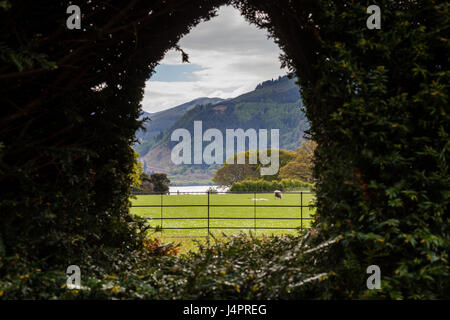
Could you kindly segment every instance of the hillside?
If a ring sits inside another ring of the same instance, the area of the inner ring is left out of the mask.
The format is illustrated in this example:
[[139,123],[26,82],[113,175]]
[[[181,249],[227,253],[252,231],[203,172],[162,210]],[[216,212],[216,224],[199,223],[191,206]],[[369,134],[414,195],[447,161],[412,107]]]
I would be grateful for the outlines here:
[[294,150],[302,144],[304,131],[308,128],[308,122],[304,114],[301,110],[301,99],[298,87],[293,79],[283,77],[276,80],[269,80],[258,85],[255,90],[232,99],[224,100],[217,103],[211,103],[199,105],[186,109],[185,113],[180,117],[165,131],[160,131],[159,135],[151,141],[149,151],[141,155],[140,159],[144,166],[144,170],[149,173],[154,172],[163,172],[168,174],[173,183],[180,184],[209,183],[220,165],[175,165],[171,162],[170,155],[172,147],[179,142],[170,142],[170,135],[175,129],[185,128],[193,135],[193,121],[202,121],[203,132],[210,128],[219,129],[225,137],[225,130],[241,128],[245,130],[252,128],[256,130],[263,129],[280,129],[280,148]]
[[136,138],[138,139],[139,143],[134,146],[135,149],[139,154],[144,155],[149,151],[158,135],[169,129],[179,118],[183,116],[185,112],[191,109],[197,105],[202,105],[210,103],[214,104],[224,100],[219,98],[200,98],[166,110],[154,113],[143,112],[143,113],[140,119],[147,118],[151,119],[145,123],[145,130],[140,130],[136,132]]

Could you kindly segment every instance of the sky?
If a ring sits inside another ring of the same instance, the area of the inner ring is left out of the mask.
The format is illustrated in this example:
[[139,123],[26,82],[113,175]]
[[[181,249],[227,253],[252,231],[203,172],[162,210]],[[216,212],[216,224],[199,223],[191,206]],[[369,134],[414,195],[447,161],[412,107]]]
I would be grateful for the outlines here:
[[219,9],[218,16],[193,28],[190,33],[180,40],[179,45],[189,56],[190,63],[181,63],[181,53],[171,49],[157,67],[151,78],[147,81],[142,106],[144,111],[151,113],[161,111],[190,101],[202,97],[233,98],[247,92],[254,90],[258,83],[287,74],[287,69],[281,69],[279,58],[281,51],[272,39],[268,39],[266,30],[261,30],[250,24],[241,16],[239,11],[232,7],[224,6]]

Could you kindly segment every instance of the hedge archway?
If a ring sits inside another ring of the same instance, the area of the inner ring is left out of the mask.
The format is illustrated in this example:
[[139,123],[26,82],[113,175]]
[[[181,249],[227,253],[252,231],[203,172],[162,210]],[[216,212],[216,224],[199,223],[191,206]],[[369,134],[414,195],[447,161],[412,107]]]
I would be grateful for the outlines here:
[[[137,119],[145,82],[167,50],[175,47],[179,39],[202,20],[210,18],[220,5],[235,5],[250,22],[268,30],[285,54],[281,60],[298,75],[311,127],[311,136],[317,141],[316,168],[318,210],[312,243],[334,240],[327,251],[317,255],[317,272],[325,271],[330,276],[311,291],[318,296],[347,298],[377,295],[384,297],[442,297],[448,284],[448,227],[449,181],[447,160],[449,156],[448,129],[448,45],[444,33],[448,26],[448,3],[375,1],[382,9],[382,30],[367,30],[367,4],[339,3],[335,1],[189,0],[130,1],[117,4],[112,0],[96,4],[80,0],[83,30],[66,30],[67,2],[17,0],[0,7],[0,93],[2,108],[0,143],[1,205],[0,254],[4,257],[18,256],[34,265],[63,266],[79,260],[108,261],[108,247],[124,253],[140,246],[141,235],[136,231],[143,226],[128,215],[130,174],[133,162],[132,143],[140,124]],[[383,289],[375,292],[365,288],[366,268],[372,264],[380,265],[383,276]]]

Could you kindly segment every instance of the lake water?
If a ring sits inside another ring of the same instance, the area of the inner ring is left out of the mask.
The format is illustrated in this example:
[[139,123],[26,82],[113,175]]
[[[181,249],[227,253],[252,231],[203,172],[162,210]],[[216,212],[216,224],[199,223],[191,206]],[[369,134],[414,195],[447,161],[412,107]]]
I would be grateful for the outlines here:
[[212,187],[216,189],[220,192],[224,192],[228,190],[228,188],[220,188],[217,186],[171,186],[169,187],[169,191],[173,194],[178,192],[182,193],[188,193],[205,192],[210,188]]

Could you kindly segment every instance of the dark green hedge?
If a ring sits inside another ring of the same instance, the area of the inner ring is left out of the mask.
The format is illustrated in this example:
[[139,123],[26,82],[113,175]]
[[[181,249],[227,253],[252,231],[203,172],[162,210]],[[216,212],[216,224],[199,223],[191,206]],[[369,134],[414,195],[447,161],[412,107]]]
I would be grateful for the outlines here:
[[[111,266],[120,261],[126,267],[126,258],[117,256],[141,247],[142,238],[141,225],[128,214],[131,177],[134,159],[132,147],[136,130],[142,125],[138,120],[145,82],[165,52],[176,44],[180,36],[201,20],[210,16],[215,1],[201,9],[197,8],[199,1],[183,4],[184,11],[177,10],[179,2],[137,1],[132,7],[126,2],[119,5],[107,0],[101,4],[80,0],[83,30],[67,30],[66,25],[68,1],[41,0],[37,1],[1,1],[0,15],[0,158],[0,278],[23,271],[18,265],[65,270],[69,264]],[[148,13],[151,9],[157,13],[149,19]]]
[[[270,32],[285,53],[281,60],[297,74],[313,138],[318,144],[315,157],[315,177],[318,208],[310,247],[332,239],[340,239],[315,254],[313,265],[296,260],[309,275],[327,274],[326,281],[314,282],[314,289],[298,289],[295,296],[313,298],[448,298],[449,196],[449,138],[448,1],[346,1],[234,0],[249,20]],[[89,14],[84,21],[87,30],[69,31],[65,28],[67,2],[45,0],[37,1],[9,0],[0,5],[0,192],[0,278],[21,277],[37,269],[60,270],[73,263],[98,269],[101,264],[125,271],[135,257],[128,252],[142,250],[142,225],[128,215],[130,174],[133,166],[132,145],[145,81],[168,49],[175,46],[181,36],[225,1],[141,1],[119,4],[106,1],[101,5],[80,0],[80,4]],[[374,2],[382,8],[382,30],[367,30],[366,25],[366,7]],[[366,290],[366,267],[379,264],[382,274],[382,290]],[[16,296],[34,296],[30,285],[29,291],[19,287]],[[211,251],[195,257],[201,263],[210,259]],[[90,89],[103,83],[108,85],[101,92]],[[268,15],[255,14],[259,9]],[[149,267],[148,274],[157,271]]]
[[313,185],[300,180],[292,179],[282,179],[281,181],[273,180],[274,181],[258,180],[246,180],[239,182],[233,183],[229,190],[232,192],[239,192],[246,191],[250,192],[254,191],[261,192],[272,192],[276,190],[285,191],[301,189],[312,189]]
[[[368,30],[365,26],[366,3],[360,4],[337,1],[321,1],[322,9],[314,17],[314,22],[321,26],[317,33],[320,48],[311,69],[318,77],[313,82],[304,77],[299,77],[308,117],[311,122],[311,134],[318,145],[315,162],[316,189],[318,206],[315,226],[319,231],[319,242],[340,235],[344,238],[321,257],[324,271],[327,267],[336,274],[335,280],[324,283],[322,291],[333,297],[346,298],[376,297],[389,298],[448,298],[449,276],[448,248],[450,244],[449,219],[450,182],[448,160],[450,155],[448,94],[449,84],[448,52],[449,2],[423,1],[413,2],[375,1],[382,9],[382,30]],[[365,289],[366,269],[371,264],[379,265],[382,275],[382,289],[372,291]]]

